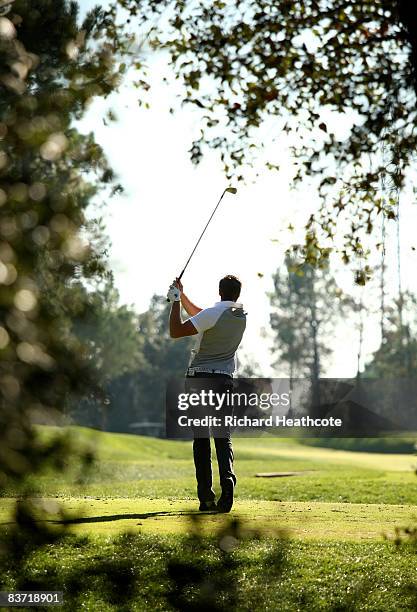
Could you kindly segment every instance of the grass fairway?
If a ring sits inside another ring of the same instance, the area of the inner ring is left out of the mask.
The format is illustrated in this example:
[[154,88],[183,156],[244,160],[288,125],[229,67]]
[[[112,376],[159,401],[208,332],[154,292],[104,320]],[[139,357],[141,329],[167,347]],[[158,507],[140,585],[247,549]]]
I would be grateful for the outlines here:
[[[329,541],[380,541],[383,536],[392,537],[396,526],[406,527],[416,522],[417,512],[415,506],[405,506],[337,503],[277,502],[254,500],[236,501],[233,513],[234,517],[242,521],[250,530],[254,530],[268,537],[280,536],[282,529],[297,539]],[[184,535],[189,533],[193,519],[202,515],[195,510],[195,504],[188,500],[156,499],[140,498],[136,500],[123,498],[90,499],[62,498],[59,505],[64,508],[68,518],[63,521],[59,516],[57,500],[49,498],[41,501],[47,503],[52,513],[51,524],[67,522],[70,532],[105,536],[118,534],[128,530],[132,532],[157,535]],[[199,524],[203,535],[214,536],[227,521],[226,516],[213,513],[205,513]],[[14,499],[3,499],[0,512],[0,524],[7,528],[11,525],[11,511]]]
[[[94,447],[97,458],[90,471],[80,479],[79,466],[72,462],[64,476],[48,472],[29,484],[38,507],[40,520],[45,503],[49,512],[48,525],[58,529],[64,516],[68,535],[61,543],[38,549],[26,565],[24,585],[39,580],[39,576],[53,576],[54,588],[67,592],[68,610],[173,610],[169,564],[178,562],[200,568],[213,593],[222,593],[224,610],[368,610],[379,611],[416,610],[417,556],[412,548],[405,546],[397,548],[392,541],[397,527],[405,528],[417,524],[416,457],[412,455],[357,452],[307,446],[296,440],[263,438],[235,440],[235,449],[238,484],[232,518],[240,522],[239,544],[229,554],[227,563],[221,549],[222,535],[233,527],[228,516],[208,513],[201,515],[197,510],[191,443],[98,432],[81,428],[71,428],[66,432],[83,448]],[[0,501],[0,530],[10,534],[14,524],[12,509],[19,491],[8,490]],[[135,577],[134,597],[127,603],[116,602],[110,592],[120,588],[120,576],[126,573]],[[88,563],[104,563],[114,581],[110,590],[99,578],[99,571],[89,569]],[[39,428],[39,436],[46,442],[64,431],[52,428]],[[199,610],[201,590],[190,585],[187,595]],[[255,475],[266,472],[293,473],[288,477],[260,478]],[[4,579],[9,588],[20,587],[11,571]],[[70,591],[79,579],[82,597]],[[227,576],[217,580],[217,572],[224,573],[222,562],[227,564]],[[231,586],[235,589],[233,604],[227,603]],[[199,538],[193,541],[188,534],[198,532]]]
[[[266,438],[236,439],[234,443],[238,481],[236,492],[238,500],[292,501],[408,505],[417,505],[417,481],[414,471],[417,464],[417,457],[411,454],[388,454],[345,451],[310,447],[291,439]],[[68,429],[69,435],[81,446],[94,448],[98,460],[84,480],[78,483],[76,465],[64,475],[46,474],[32,483],[37,495],[68,497],[111,497],[195,500],[195,484],[191,445],[189,442],[169,441],[130,435],[104,433],[76,427]],[[299,476],[284,478],[257,478],[256,474],[263,472],[302,472]],[[52,428],[41,428],[42,439],[46,440],[63,431]],[[15,491],[4,491],[5,496],[13,496]],[[214,462],[214,476],[216,482],[217,468]]]

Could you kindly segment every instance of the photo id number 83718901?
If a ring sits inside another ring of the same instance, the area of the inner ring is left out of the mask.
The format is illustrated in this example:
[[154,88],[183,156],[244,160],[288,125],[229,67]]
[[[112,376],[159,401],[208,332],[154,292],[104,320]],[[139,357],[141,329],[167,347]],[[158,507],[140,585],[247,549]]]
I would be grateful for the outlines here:
[[46,606],[63,605],[63,591],[1,591],[0,594],[0,608],[5,606],[8,607],[19,607],[42,606]]

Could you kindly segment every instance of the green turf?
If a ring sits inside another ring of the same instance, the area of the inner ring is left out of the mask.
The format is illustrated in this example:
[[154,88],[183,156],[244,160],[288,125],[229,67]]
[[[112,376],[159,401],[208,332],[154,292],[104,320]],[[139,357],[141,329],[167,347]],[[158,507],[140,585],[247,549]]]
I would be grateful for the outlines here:
[[[205,579],[186,590],[188,610],[218,610],[234,612],[316,612],[412,612],[416,610],[417,598],[413,586],[417,581],[415,550],[405,548],[400,552],[392,544],[384,542],[361,543],[328,541],[276,540],[251,538],[240,540],[226,557],[220,546],[222,539],[199,540],[171,536],[127,535],[110,538],[83,538],[72,536],[57,544],[40,548],[31,556],[17,579],[10,570],[2,577],[6,589],[18,589],[24,580],[33,585],[48,585],[64,592],[64,611],[86,610],[94,612],[168,612],[175,609],[168,598],[174,587],[168,568],[179,562],[184,569],[178,578],[182,583],[194,577],[185,570],[192,564],[194,576],[198,569]],[[201,597],[211,597],[218,607],[201,605]],[[126,589],[126,572],[132,578],[133,587]],[[236,595],[232,606],[226,604],[229,595]]]
[[[237,501],[234,508],[233,517],[239,519],[249,528],[271,537],[284,530],[296,538],[311,540],[370,541],[392,536],[396,526],[408,527],[415,522],[417,512],[413,506],[364,504],[291,502],[250,501]],[[158,499],[139,498],[135,499],[111,498],[102,499],[73,497],[59,500],[60,504],[53,498],[39,500],[39,511],[46,505],[51,514],[50,524],[68,523],[69,530],[76,533],[98,535],[112,535],[128,530],[149,534],[187,534],[190,528],[190,522],[197,514],[196,505],[188,500]],[[206,513],[201,524],[202,534],[212,535],[228,521],[224,514]],[[14,524],[10,516],[14,500],[4,497],[0,510],[0,526],[10,527]],[[60,511],[63,507],[69,519],[60,519]]]
[[[76,463],[70,461],[65,476],[48,472],[29,483],[39,508],[39,519],[45,502],[49,511],[48,525],[56,529],[62,526],[62,516],[72,519],[66,524],[67,537],[59,544],[38,548],[18,574],[6,573],[3,584],[11,588],[46,582],[66,593],[65,610],[85,609],[94,611],[173,610],[169,597],[174,582],[169,577],[170,562],[193,563],[191,573],[199,566],[205,578],[200,587],[190,586],[186,596],[195,603],[194,609],[204,609],[199,600],[201,590],[212,595],[227,610],[296,611],[412,611],[417,609],[417,556],[415,550],[394,544],[395,527],[408,527],[417,524],[417,480],[414,472],[417,460],[413,454],[368,453],[309,446],[295,439],[235,439],[236,472],[238,476],[237,499],[231,518],[240,520],[243,526],[235,547],[226,559],[220,547],[228,517],[206,513],[198,523],[199,538],[191,540],[185,534],[196,531],[196,503],[191,443],[98,432],[82,428],[69,428],[70,437],[82,448],[94,448],[97,458],[88,475],[81,474]],[[14,527],[12,509],[18,490],[8,489],[0,503],[0,529],[7,535]],[[64,431],[56,428],[39,428],[39,436],[45,443]],[[134,590],[129,601],[122,599],[129,592],[121,585],[127,574],[134,577]],[[297,472],[294,476],[275,478],[257,478],[259,472]],[[216,579],[218,563],[226,563],[228,575]],[[233,606],[227,604],[231,586],[235,597]],[[106,583],[101,576],[103,566],[108,575]],[[64,507],[64,516],[59,513],[57,503]],[[180,571],[181,581],[188,572]]]
[[[417,490],[414,470],[417,463],[417,457],[411,454],[390,454],[357,452],[309,447],[291,439],[252,438],[235,440],[236,471],[238,478],[237,496],[239,500],[302,501],[363,503],[372,504],[417,504]],[[133,435],[104,433],[82,428],[69,428],[74,440],[83,447],[90,446],[97,451],[97,463],[81,484],[74,481],[77,474],[76,469],[69,470],[66,477],[50,473],[36,479],[32,484],[39,494],[46,496],[56,495],[81,497],[85,494],[98,497],[195,498],[195,483],[191,444],[187,442],[169,441]],[[256,478],[257,473],[287,471],[306,472],[299,476],[269,479]],[[44,440],[61,431],[51,428],[41,428],[41,434]],[[3,493],[10,497],[16,492],[9,489]]]

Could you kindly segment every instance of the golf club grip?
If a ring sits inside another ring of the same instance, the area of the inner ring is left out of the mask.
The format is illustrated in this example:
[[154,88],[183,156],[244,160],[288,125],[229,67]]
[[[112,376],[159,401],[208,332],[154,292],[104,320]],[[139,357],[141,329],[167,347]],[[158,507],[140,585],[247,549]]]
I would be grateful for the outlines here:
[[[177,278],[176,276],[176,280],[179,280],[180,281],[185,271],[185,267]],[[166,301],[169,303],[169,299],[167,297]]]

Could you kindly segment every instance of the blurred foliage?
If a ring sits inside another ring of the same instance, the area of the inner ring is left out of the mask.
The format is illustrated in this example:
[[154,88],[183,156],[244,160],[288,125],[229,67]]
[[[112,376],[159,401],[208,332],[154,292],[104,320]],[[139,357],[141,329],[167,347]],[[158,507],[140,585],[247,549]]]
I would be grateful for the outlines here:
[[[126,307],[119,307],[105,263],[106,242],[99,222],[86,219],[86,209],[103,188],[107,197],[122,190],[93,134],[81,134],[75,126],[96,96],[106,97],[116,90],[130,66],[140,71],[135,86],[147,91],[138,40],[117,16],[117,6],[140,20],[144,37],[161,10],[170,5],[167,44],[190,101],[207,112],[206,131],[193,146],[192,157],[198,162],[203,142],[222,149],[227,171],[243,163],[252,127],[258,127],[262,115],[283,109],[295,118],[300,132],[317,127],[324,136],[316,150],[295,149],[306,171],[323,175],[321,190],[325,198],[341,180],[326,173],[333,155],[350,190],[337,202],[341,212],[361,192],[361,206],[367,202],[372,213],[394,214],[375,195],[376,170],[363,178],[358,162],[362,156],[376,151],[383,133],[394,164],[385,169],[397,188],[401,186],[414,144],[412,97],[402,95],[413,85],[407,57],[395,61],[396,52],[409,49],[390,5],[381,3],[342,4],[336,12],[330,2],[323,9],[318,1],[272,3],[258,1],[243,8],[218,1],[212,3],[160,2],[122,0],[109,9],[95,8],[80,24],[77,3],[64,0],[16,0],[0,4],[0,494],[10,481],[19,482],[47,465],[64,471],[72,447],[65,437],[40,445],[33,432],[32,422],[70,411],[79,397],[102,409],[102,422],[120,419],[121,404],[113,413],[112,395],[128,388],[127,381],[153,417],[159,401],[151,392],[163,393],[165,375],[184,373],[186,343],[170,343],[166,330],[166,303],[155,297],[149,311],[138,318]],[[0,532],[0,582],[6,574],[18,589],[50,589],[52,575],[31,575],[30,558],[42,547],[57,543],[62,534],[59,524],[48,523],[50,507],[42,501],[43,520],[39,520],[39,502],[24,498],[16,504],[15,526]],[[168,601],[183,610],[189,586],[196,590],[195,609],[216,609],[213,594],[222,596],[221,610],[235,606],[239,593],[231,575],[237,567],[230,555],[238,539],[236,532],[222,535],[222,554],[208,581],[200,565],[177,558],[168,566],[172,582]],[[130,609],[140,573],[132,571],[130,557],[123,556],[129,537],[120,540],[119,555],[107,560],[100,556],[74,567],[65,587],[68,597],[77,603],[86,581],[96,584],[108,604],[119,602],[119,609]],[[325,106],[340,112],[349,107],[366,118],[346,142],[338,142],[320,119],[318,108]],[[219,129],[218,108],[237,138],[209,137],[210,130]],[[304,31],[315,26],[318,50],[293,40]],[[210,78],[208,93],[196,93],[204,75]],[[279,572],[283,559],[280,550],[270,563]],[[352,226],[352,236],[363,227],[360,215]],[[313,241],[309,252],[315,256],[321,247]],[[93,462],[90,451],[83,458],[86,468]],[[389,116],[393,130],[383,132]],[[142,329],[135,343],[135,325]],[[336,222],[332,217],[329,236]],[[291,121],[283,128],[292,131]]]
[[73,120],[80,119],[94,96],[108,96],[119,84],[117,48],[112,51],[107,43],[97,43],[97,34],[105,28],[107,19],[99,8],[88,14],[83,24],[78,24],[78,8],[75,2],[43,0],[18,0],[8,4],[0,21],[0,298],[0,331],[1,427],[0,486],[10,477],[18,477],[35,466],[35,462],[29,460],[33,439],[29,422],[45,413],[63,410],[70,397],[92,389],[94,382],[88,360],[88,346],[73,333],[74,320],[82,320],[88,311],[90,299],[82,281],[97,282],[107,274],[103,256],[103,239],[97,224],[86,219],[85,210],[100,188],[116,188],[114,175],[92,134],[82,134],[75,129]]
[[404,292],[391,306],[387,307],[387,319],[381,344],[373,354],[372,358],[366,365],[364,371],[364,377],[384,379],[389,378],[415,378],[417,371],[417,319],[416,315],[417,299],[415,295],[409,292]]
[[[107,609],[124,611],[139,610],[149,600],[161,610],[202,611],[216,612],[245,609],[245,590],[242,586],[247,569],[254,566],[262,569],[262,587],[273,587],[275,581],[280,579],[288,565],[286,534],[275,528],[266,554],[260,559],[247,561],[246,554],[256,545],[266,544],[265,536],[253,530],[247,529],[243,523],[233,519],[220,526],[217,534],[209,538],[203,537],[199,517],[191,514],[190,535],[180,539],[180,546],[171,540],[150,539],[138,533],[127,533],[101,542],[105,554],[98,554],[90,539],[69,534],[58,543],[55,534],[57,528],[47,522],[42,531],[33,525],[31,516],[22,504],[19,508],[18,522],[21,529],[19,540],[13,541],[14,532],[9,534],[9,567],[7,571],[8,588],[15,590],[51,590],[51,582],[64,592],[64,610],[77,610],[87,606],[91,610]],[[21,570],[11,582],[10,575],[17,567]],[[63,553],[64,568],[59,559],[59,552]],[[36,539],[37,533],[42,533],[43,539]],[[43,571],[36,571],[40,564]],[[67,518],[61,517],[64,524]]]
[[[173,586],[167,594],[167,600],[175,610],[183,612],[222,612],[228,610],[245,609],[244,592],[240,585],[244,564],[243,560],[239,555],[239,548],[250,547],[252,542],[261,541],[265,535],[255,530],[249,530],[242,521],[235,519],[228,520],[219,530],[216,537],[219,555],[207,566],[207,553],[211,543],[201,536],[201,518],[197,514],[193,519],[190,535],[184,546],[182,554],[176,558],[170,559],[167,565],[168,574]],[[263,577],[266,583],[280,579],[287,565],[287,540],[286,533],[275,528],[275,539],[269,555],[265,555],[262,561]]]
[[[101,8],[93,9],[80,23],[77,3],[64,0],[16,0],[1,3],[0,10],[0,436],[0,493],[10,483],[22,483],[21,494],[25,494],[25,477],[48,466],[58,470],[65,470],[68,457],[74,450],[66,436],[41,445],[32,428],[33,422],[57,418],[75,399],[90,394],[100,397],[99,380],[91,363],[91,346],[77,330],[87,325],[98,297],[93,292],[109,280],[105,259],[107,244],[100,221],[86,217],[86,209],[101,190],[109,197],[122,189],[93,134],[82,134],[75,126],[96,96],[106,97],[118,88],[121,78],[121,59],[131,45],[131,35],[112,36],[114,24]],[[16,507],[17,528],[14,538],[6,540],[23,559],[27,547],[56,539],[59,535],[31,519],[31,502],[22,500]],[[93,461],[89,450],[80,459],[86,468]]]
[[95,539],[70,534],[59,542],[25,549],[25,554],[20,563],[21,571],[12,580],[10,568],[7,572],[7,588],[49,590],[51,583],[64,592],[64,610],[116,610],[122,612],[149,610],[171,611],[242,612],[251,610],[322,611],[331,612],[370,610],[397,610],[399,603],[402,610],[414,610],[416,603],[415,589],[412,584],[415,560],[415,547],[406,545],[405,539],[413,529],[399,529],[396,535],[401,539],[397,547],[391,542],[355,542],[290,540],[275,526],[265,534],[247,530],[244,523],[231,520],[224,524],[215,536],[202,537],[198,522],[188,536],[177,538],[158,537],[137,533],[127,533],[116,537]]
[[87,315],[80,323],[75,322],[74,330],[78,338],[89,347],[89,359],[103,395],[92,394],[74,402],[70,408],[69,413],[76,423],[118,432],[132,432],[130,425],[134,423],[160,423],[160,428],[138,429],[139,433],[160,433],[164,430],[165,414],[165,384],[172,377],[183,377],[189,360],[191,347],[194,341],[188,337],[174,343],[170,337],[167,324],[170,307],[163,296],[153,296],[148,310],[138,316],[132,308],[118,305],[119,296],[110,281],[104,288],[89,296],[89,307]]
[[[109,386],[115,380],[133,373],[138,376],[138,371],[145,367],[143,355],[141,351],[143,342],[138,335],[138,315],[127,306],[119,304],[119,296],[110,278],[103,285],[94,291],[86,294],[85,299],[88,306],[83,318],[73,318],[73,331],[75,335],[85,348],[90,369],[93,373],[99,391],[93,387],[81,398],[75,397],[68,407],[66,412],[77,422],[83,424],[106,429],[107,425],[107,417],[110,406],[108,391]],[[120,404],[123,402],[127,389],[120,389]],[[122,407],[118,406],[119,418],[124,422]]]
[[287,255],[284,266],[276,272],[273,278],[274,291],[269,294],[272,311],[270,317],[271,327],[275,335],[273,352],[276,356],[275,367],[280,368],[284,363],[288,365],[288,373],[289,378],[310,376],[317,382],[322,372],[322,361],[332,353],[333,336],[339,316],[345,314],[348,308],[353,306],[353,300],[338,287],[327,262],[316,268],[311,265]]
[[[341,255],[347,263],[354,253],[361,252],[366,234],[374,231],[375,223],[382,215],[395,220],[395,200],[415,159],[416,144],[417,30],[412,0],[255,0],[248,2],[229,0],[167,0],[151,4],[151,13],[161,20],[149,39],[154,47],[162,44],[170,54],[174,73],[183,86],[182,100],[202,112],[200,135],[191,146],[191,158],[196,164],[200,161],[207,146],[219,151],[226,173],[243,180],[243,167],[252,161],[264,138],[260,127],[265,124],[268,135],[289,148],[295,163],[294,186],[306,177],[315,177],[322,204],[315,217],[320,228],[320,236],[313,259],[337,236],[342,239]],[[114,6],[123,6],[134,18],[141,3],[136,0],[119,0]],[[313,264],[311,249],[304,252],[308,262]],[[266,167],[278,168],[272,159],[268,161]],[[381,181],[385,186],[385,194],[380,193]]]
[[169,335],[167,322],[169,318],[170,306],[166,301],[165,297],[154,295],[148,311],[139,316],[139,333],[143,340],[143,355],[147,365],[141,378],[141,401],[143,414],[152,415],[152,420],[165,420],[165,394],[167,381],[171,378],[183,378],[190,359],[190,352],[195,343],[195,339],[188,337],[173,342]]

